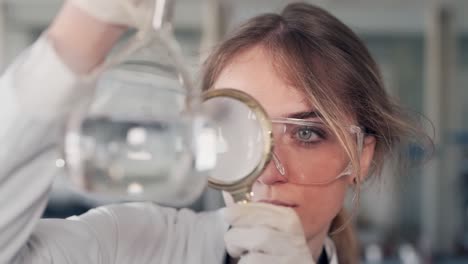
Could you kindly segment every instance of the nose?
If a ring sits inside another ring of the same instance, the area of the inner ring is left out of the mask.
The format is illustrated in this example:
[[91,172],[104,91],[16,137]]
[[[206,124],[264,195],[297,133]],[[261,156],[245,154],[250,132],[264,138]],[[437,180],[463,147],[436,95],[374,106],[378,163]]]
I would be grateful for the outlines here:
[[265,169],[265,171],[258,177],[257,181],[263,184],[267,185],[271,185],[279,183],[284,183],[288,181],[286,177],[285,178],[286,173],[285,169],[279,158],[275,152],[273,152],[273,156],[271,161],[269,163]]

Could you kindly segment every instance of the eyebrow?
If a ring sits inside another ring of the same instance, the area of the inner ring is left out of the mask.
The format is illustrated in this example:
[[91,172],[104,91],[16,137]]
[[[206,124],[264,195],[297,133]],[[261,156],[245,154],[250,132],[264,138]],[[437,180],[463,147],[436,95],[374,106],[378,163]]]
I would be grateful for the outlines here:
[[309,111],[293,113],[287,115],[287,118],[302,119],[318,118],[322,119],[323,117],[320,112],[313,110],[314,111]]

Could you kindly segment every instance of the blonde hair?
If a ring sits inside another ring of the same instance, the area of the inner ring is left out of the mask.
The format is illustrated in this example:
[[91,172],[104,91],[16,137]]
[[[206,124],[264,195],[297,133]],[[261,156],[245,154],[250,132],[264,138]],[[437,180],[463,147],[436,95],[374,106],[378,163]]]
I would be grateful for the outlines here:
[[[322,115],[324,121],[338,138],[340,143],[350,159],[356,174],[360,175],[360,166],[355,139],[345,125],[351,116],[366,133],[376,137],[374,157],[368,175],[380,175],[385,159],[389,156],[402,161],[407,160],[408,143],[415,139],[427,139],[427,137],[404,110],[389,97],[385,91],[380,72],[376,63],[363,43],[352,30],[326,11],[313,5],[301,3],[288,4],[280,14],[264,14],[251,19],[241,26],[218,45],[205,62],[202,83],[203,89],[210,89],[223,69],[237,54],[259,45],[270,54],[280,75],[303,93],[308,100]],[[352,226],[347,224],[345,213],[343,209],[332,222],[330,232],[337,230],[342,231],[332,237],[337,247],[340,263],[358,263],[357,245]],[[357,192],[359,192],[360,177],[357,177]],[[417,144],[425,148],[426,143]]]

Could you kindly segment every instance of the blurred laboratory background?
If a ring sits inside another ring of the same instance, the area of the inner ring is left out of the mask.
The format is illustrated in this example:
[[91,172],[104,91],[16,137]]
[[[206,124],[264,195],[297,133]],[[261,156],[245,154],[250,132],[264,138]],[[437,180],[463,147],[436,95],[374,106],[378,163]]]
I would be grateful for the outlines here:
[[[468,49],[468,1],[392,0],[315,0],[310,2],[325,8],[352,28],[365,42],[380,65],[389,93],[408,108],[429,118],[433,124],[430,133],[434,135],[436,149],[431,160],[421,167],[412,168],[401,175],[390,169],[381,178],[366,185],[363,191],[358,215],[355,220],[362,245],[362,263],[468,263]],[[246,19],[263,12],[278,11],[290,1],[270,0],[177,0],[175,16],[175,31],[195,75],[204,57],[225,33]],[[2,0],[0,4],[0,64],[3,69],[16,56],[36,39],[47,26],[60,7],[62,0]],[[106,202],[77,193],[63,187],[58,179],[51,194],[50,203],[43,217],[64,217],[85,212],[90,208]],[[211,210],[223,205],[219,192],[208,190],[192,207],[196,210]]]

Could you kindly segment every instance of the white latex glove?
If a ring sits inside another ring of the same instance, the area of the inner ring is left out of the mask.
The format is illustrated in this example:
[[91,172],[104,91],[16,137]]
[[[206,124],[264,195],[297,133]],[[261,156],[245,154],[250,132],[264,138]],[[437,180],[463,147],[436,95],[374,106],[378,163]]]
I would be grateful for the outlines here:
[[69,0],[75,5],[97,19],[112,24],[116,24],[139,29],[143,29],[152,23],[155,0]]
[[231,227],[224,236],[227,252],[234,258],[240,258],[239,264],[258,264],[263,263],[278,264],[282,263],[305,264],[315,264],[305,238],[302,226],[298,217],[293,209],[262,203],[248,203],[250,204],[232,205],[224,209],[223,215],[226,221]]

